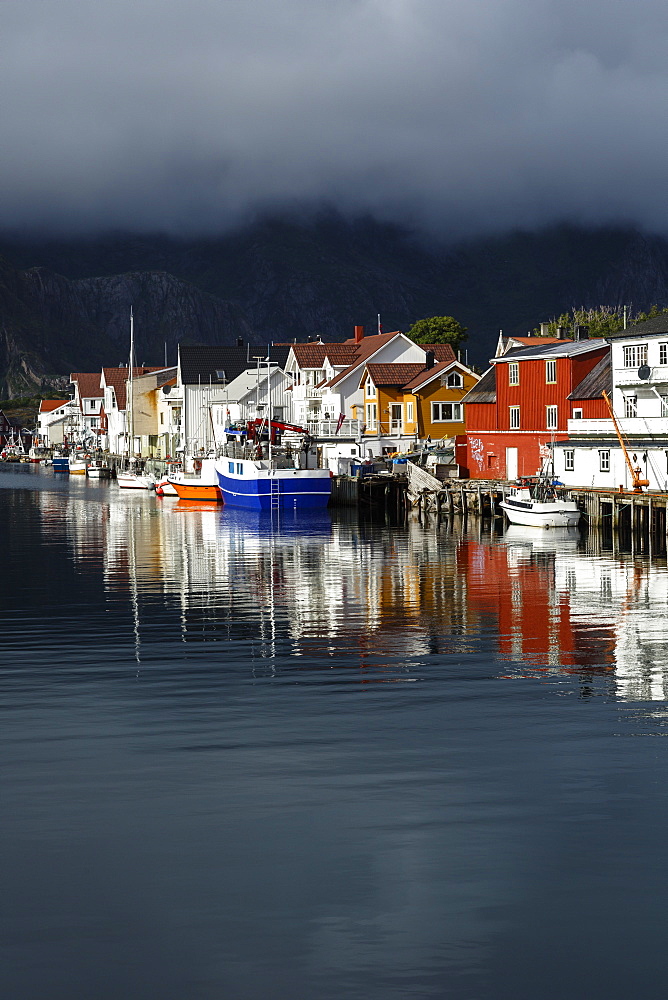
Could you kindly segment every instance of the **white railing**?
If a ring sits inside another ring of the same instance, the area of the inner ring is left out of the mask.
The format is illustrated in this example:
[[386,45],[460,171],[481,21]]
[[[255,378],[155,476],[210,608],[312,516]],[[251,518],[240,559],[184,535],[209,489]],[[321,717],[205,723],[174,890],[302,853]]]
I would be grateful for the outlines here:
[[345,417],[337,433],[338,421],[338,419],[318,420],[309,420],[306,425],[309,432],[312,436],[319,437],[350,437],[357,438],[360,433],[362,424],[360,420]]
[[[623,434],[628,435],[645,435],[656,436],[668,434],[668,417],[656,417],[618,418],[618,423]],[[592,436],[604,434],[615,434],[614,426],[611,419],[570,419],[567,424],[567,429],[570,436]]]

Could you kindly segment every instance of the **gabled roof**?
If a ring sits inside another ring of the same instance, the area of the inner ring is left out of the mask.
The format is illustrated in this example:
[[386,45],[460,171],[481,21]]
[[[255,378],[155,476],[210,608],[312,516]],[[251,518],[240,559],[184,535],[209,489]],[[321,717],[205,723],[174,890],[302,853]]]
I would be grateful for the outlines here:
[[213,383],[221,384],[216,372],[224,371],[227,384],[250,367],[254,367],[256,356],[265,358],[269,355],[280,368],[284,368],[290,349],[296,345],[274,345],[270,347],[259,345],[232,346],[180,345],[179,350],[181,377],[183,385],[193,385]]
[[50,412],[70,402],[70,399],[60,399],[58,400],[41,400],[39,410],[40,413]]
[[359,343],[355,344],[354,340],[345,341],[345,345],[354,345],[356,349],[354,357],[346,369],[331,379],[328,385],[333,386],[346,377],[363,363],[367,359],[375,354],[381,347],[390,342],[396,337],[401,335],[398,331],[393,333],[373,335],[368,337],[364,337]]
[[74,373],[70,374],[70,382],[77,383],[79,399],[88,398],[101,398],[104,394],[101,388],[101,375],[99,371],[96,373]]
[[[126,382],[129,376],[129,366],[114,368],[103,368],[102,372],[106,386],[113,387],[115,391],[118,409],[123,410],[126,408]],[[134,367],[132,371],[133,378],[149,373],[164,370],[159,367]]]
[[462,402],[467,403],[496,403],[496,369],[493,364],[484,374],[478,383],[463,397]]
[[452,368],[465,372],[475,378],[478,378],[472,371],[459,362],[447,361],[436,363],[431,369],[425,369],[415,378],[406,384],[404,388],[409,391],[414,391],[427,384],[436,377],[440,377]]
[[537,346],[526,350],[521,348],[510,351],[504,355],[490,359],[493,365],[515,361],[538,359],[549,359],[563,357],[573,357],[606,347],[608,342],[599,338],[590,340],[574,341],[561,341],[545,346]]
[[611,354],[609,351],[591,370],[566,398],[570,400],[600,399],[604,390],[610,394],[612,390],[612,373]]

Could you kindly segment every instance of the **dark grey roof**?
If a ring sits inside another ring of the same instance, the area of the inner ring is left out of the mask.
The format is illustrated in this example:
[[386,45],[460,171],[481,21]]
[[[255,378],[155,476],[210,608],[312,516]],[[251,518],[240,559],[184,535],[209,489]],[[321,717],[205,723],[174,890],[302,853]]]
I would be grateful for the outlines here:
[[609,339],[617,339],[630,337],[668,334],[668,312],[655,317],[646,321],[608,335]]
[[246,345],[242,347],[233,346],[179,345],[179,352],[182,383],[193,385],[200,383],[220,382],[217,372],[224,371],[228,383],[250,367],[254,367],[258,356],[264,359],[268,356],[281,368],[285,366],[291,345],[274,345],[269,348],[262,345]]
[[463,397],[462,402],[469,403],[496,403],[496,371],[493,365],[482,377],[478,383]]
[[570,400],[581,400],[601,398],[603,389],[610,394],[612,390],[612,378],[611,355],[609,351],[592,369],[567,397]]

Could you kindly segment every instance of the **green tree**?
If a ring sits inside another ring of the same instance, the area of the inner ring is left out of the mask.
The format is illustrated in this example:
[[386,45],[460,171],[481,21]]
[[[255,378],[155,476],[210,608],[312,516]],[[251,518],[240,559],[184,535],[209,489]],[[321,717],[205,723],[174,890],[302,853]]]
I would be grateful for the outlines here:
[[[576,325],[588,327],[590,338],[605,337],[624,329],[624,306],[606,306],[602,305],[597,308],[586,309],[582,307],[560,315],[551,319],[548,324],[548,332],[550,336],[556,336],[559,326],[566,331],[565,336],[571,339],[574,335],[574,329]],[[628,327],[663,314],[668,313],[668,309],[654,305],[646,312],[634,313],[631,307],[626,308],[626,323]],[[538,335],[541,329],[537,329],[533,332]]]
[[452,316],[436,316],[419,320],[408,330],[406,335],[418,344],[451,344],[455,353],[459,348],[461,343],[467,339],[467,328],[463,326]]

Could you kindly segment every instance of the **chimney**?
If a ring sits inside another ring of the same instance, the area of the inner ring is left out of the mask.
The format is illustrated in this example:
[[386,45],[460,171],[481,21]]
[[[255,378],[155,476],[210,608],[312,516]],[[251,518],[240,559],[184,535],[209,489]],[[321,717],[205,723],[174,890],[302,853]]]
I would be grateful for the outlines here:
[[236,343],[236,347],[240,348],[244,346],[244,341],[242,337],[238,337]]
[[545,337],[549,336],[549,323],[543,321],[540,325],[540,336]]
[[575,325],[574,330],[574,341],[580,341],[589,339],[589,327],[582,325]]
[[433,350],[428,350],[426,353],[425,364],[425,368],[428,370],[434,367],[435,361],[435,354]]
[[362,342],[364,335],[364,326],[354,326],[354,340],[355,344],[359,344]]
[[559,339],[567,339],[566,328],[562,326],[558,326],[556,330],[556,334]]

